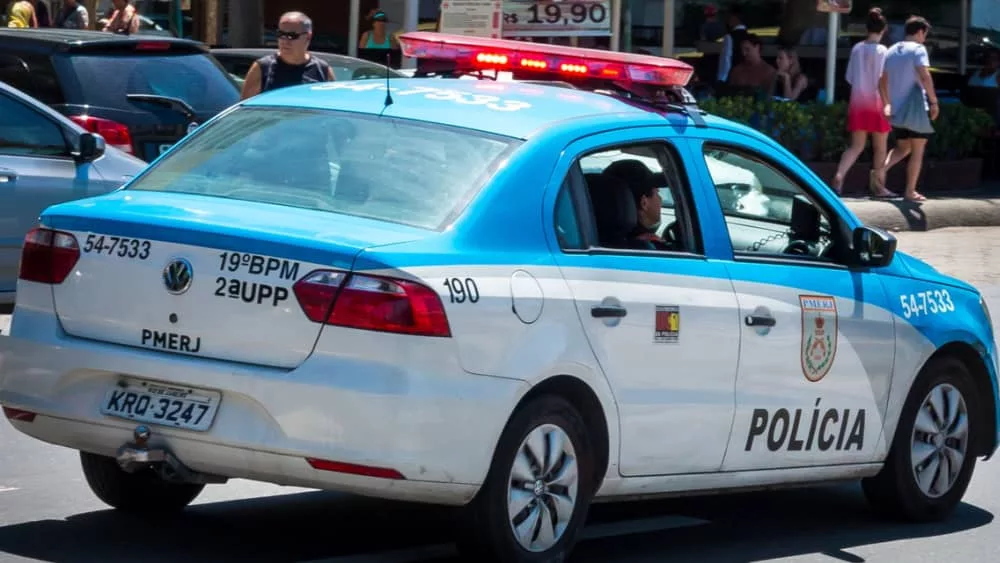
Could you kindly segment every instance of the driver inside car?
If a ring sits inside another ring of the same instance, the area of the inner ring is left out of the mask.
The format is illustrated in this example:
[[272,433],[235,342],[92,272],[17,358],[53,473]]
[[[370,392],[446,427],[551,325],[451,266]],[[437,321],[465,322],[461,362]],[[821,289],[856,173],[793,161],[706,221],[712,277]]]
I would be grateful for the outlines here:
[[658,235],[656,231],[661,219],[662,198],[658,187],[649,183],[637,183],[633,182],[628,185],[635,199],[636,207],[637,222],[634,228],[629,234],[628,239],[632,248],[646,250],[673,250],[673,246]]
[[659,188],[666,183],[662,174],[655,174],[639,161],[631,159],[615,161],[603,171],[602,175],[616,178],[625,181],[635,201],[637,223],[627,237],[631,248],[646,250],[675,250],[674,246],[658,235],[657,231],[660,225],[663,200]]

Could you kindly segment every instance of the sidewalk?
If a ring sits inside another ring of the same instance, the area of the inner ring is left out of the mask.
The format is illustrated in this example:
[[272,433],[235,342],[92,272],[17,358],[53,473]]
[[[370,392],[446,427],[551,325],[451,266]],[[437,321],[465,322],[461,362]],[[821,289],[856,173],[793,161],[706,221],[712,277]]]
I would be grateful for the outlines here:
[[892,231],[922,231],[950,227],[989,227],[1000,226],[1000,182],[989,182],[976,191],[964,193],[951,193],[946,196],[926,192],[927,200],[919,203],[910,202],[903,199],[879,200],[868,198],[844,197],[844,202],[865,223]]

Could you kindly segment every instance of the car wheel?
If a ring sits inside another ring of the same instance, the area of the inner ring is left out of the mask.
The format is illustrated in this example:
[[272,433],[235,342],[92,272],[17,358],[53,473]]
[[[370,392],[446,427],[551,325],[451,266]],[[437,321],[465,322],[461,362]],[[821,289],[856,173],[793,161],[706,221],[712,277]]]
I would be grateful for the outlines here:
[[862,488],[869,502],[878,510],[892,517],[921,522],[938,521],[948,517],[961,500],[969,484],[976,462],[971,445],[976,443],[980,429],[976,426],[978,403],[970,373],[963,363],[954,358],[943,357],[931,360],[918,375],[904,406],[894,439],[883,468],[876,476],[862,480]]
[[486,480],[477,496],[462,512],[463,521],[459,528],[464,532],[457,542],[461,553],[474,561],[492,561],[510,563],[553,563],[565,561],[574,546],[579,530],[585,521],[594,489],[594,469],[592,449],[582,416],[569,402],[557,396],[541,396],[524,405],[512,417],[500,439]]
[[81,452],[81,464],[88,485],[98,498],[115,509],[130,512],[158,514],[180,511],[192,502],[205,487],[201,484],[178,484],[165,481],[151,470],[143,470],[131,474],[121,469],[114,458]]

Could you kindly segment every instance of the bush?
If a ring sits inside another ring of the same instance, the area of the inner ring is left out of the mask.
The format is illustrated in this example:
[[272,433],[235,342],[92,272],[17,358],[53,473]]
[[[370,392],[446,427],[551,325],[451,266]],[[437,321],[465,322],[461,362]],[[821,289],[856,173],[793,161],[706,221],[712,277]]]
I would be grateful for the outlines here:
[[[839,102],[828,105],[822,102],[798,103],[748,97],[709,98],[699,103],[708,113],[752,127],[770,136],[805,162],[837,162],[848,144],[850,135],[846,129],[847,102]],[[983,110],[956,103],[942,105],[939,117],[933,124],[936,131],[928,144],[927,159],[954,160],[973,157],[986,157],[984,139],[994,127],[992,117]],[[889,141],[891,149],[894,140],[891,134]]]

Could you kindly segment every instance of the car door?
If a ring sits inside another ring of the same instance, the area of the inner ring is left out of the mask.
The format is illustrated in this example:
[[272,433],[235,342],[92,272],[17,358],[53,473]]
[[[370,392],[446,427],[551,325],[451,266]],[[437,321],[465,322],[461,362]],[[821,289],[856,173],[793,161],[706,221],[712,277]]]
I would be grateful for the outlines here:
[[96,174],[89,164],[78,165],[72,156],[63,128],[53,119],[6,92],[0,90],[0,199],[3,203],[0,207],[0,294],[15,291],[18,264],[24,236],[36,224],[41,211],[52,204],[88,196],[90,174]]
[[[620,430],[619,469],[625,477],[718,471],[723,460],[734,409],[733,397],[740,336],[736,297],[724,265],[705,259],[693,211],[702,203],[691,197],[688,177],[676,148],[667,139],[677,133],[672,127],[642,129],[642,136],[630,130],[589,137],[567,147],[553,177],[550,194],[554,225],[553,248],[556,261],[568,285],[591,348],[612,389],[618,409]],[[675,239],[670,250],[629,250],[613,243],[615,228],[627,230],[636,223],[636,199],[629,186],[652,186],[662,197],[660,232],[667,231]],[[609,176],[626,177],[633,171],[630,181],[615,184]],[[647,184],[633,172],[649,171]]]
[[756,140],[739,134],[710,138],[704,134],[702,139],[692,139],[690,149],[699,156],[697,172],[704,190],[714,194],[720,234],[728,240],[732,252],[725,262],[736,290],[742,322],[735,418],[723,471],[817,466],[869,462],[881,457],[885,449],[882,433],[894,358],[894,322],[883,285],[875,272],[849,267],[851,233],[827,198],[835,198],[801,163]]

